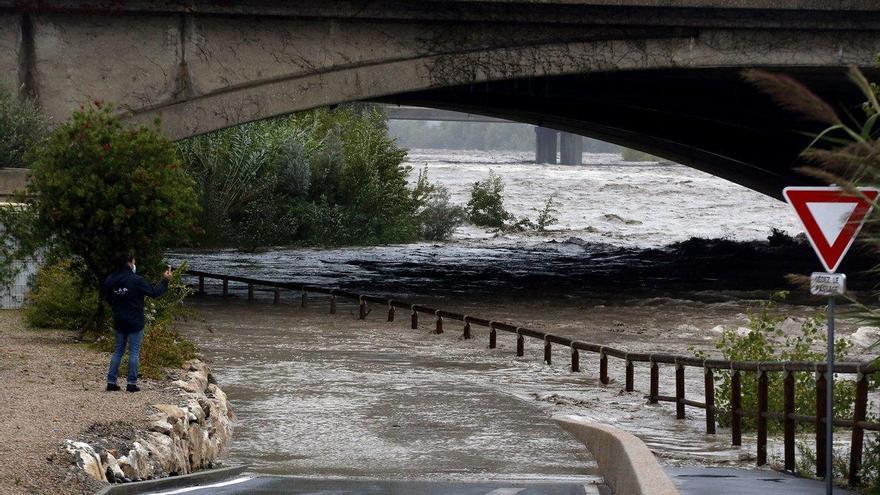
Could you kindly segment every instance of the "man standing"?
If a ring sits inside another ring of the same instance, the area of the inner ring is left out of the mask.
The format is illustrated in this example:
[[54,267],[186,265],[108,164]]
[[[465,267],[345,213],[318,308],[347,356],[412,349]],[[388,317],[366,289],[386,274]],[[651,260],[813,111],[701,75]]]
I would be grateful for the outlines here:
[[152,286],[141,276],[136,275],[135,257],[131,253],[119,256],[120,267],[104,281],[101,291],[102,295],[110,304],[114,318],[115,344],[107,378],[107,391],[118,391],[117,378],[120,363],[127,345],[129,353],[127,384],[126,391],[135,392],[140,390],[137,383],[140,347],[144,336],[144,296],[159,298],[167,289],[171,274],[170,268],[166,270],[160,284]]

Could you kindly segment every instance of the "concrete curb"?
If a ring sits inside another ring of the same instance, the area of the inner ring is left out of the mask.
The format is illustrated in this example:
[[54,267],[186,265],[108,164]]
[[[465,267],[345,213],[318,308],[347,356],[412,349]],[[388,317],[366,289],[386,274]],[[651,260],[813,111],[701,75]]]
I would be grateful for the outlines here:
[[610,426],[590,421],[578,416],[566,415],[552,418],[558,425],[586,445],[597,462],[601,474],[615,495],[681,495],[672,480],[659,464],[653,454],[641,440],[626,432]]
[[202,485],[219,482],[239,475],[247,470],[247,466],[221,468],[202,471],[190,474],[157,479],[137,482],[111,484],[98,491],[95,495],[134,495],[157,491],[171,490],[175,489]]

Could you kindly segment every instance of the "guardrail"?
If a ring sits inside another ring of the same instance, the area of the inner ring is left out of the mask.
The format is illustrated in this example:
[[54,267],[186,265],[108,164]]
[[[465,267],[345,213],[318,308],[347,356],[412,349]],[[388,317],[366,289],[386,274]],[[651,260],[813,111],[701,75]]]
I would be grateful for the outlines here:
[[[632,353],[612,347],[573,339],[500,321],[490,320],[398,300],[292,282],[283,282],[211,273],[189,269],[187,274],[198,278],[198,293],[205,293],[205,279],[222,280],[222,295],[229,296],[229,282],[235,282],[247,285],[248,300],[253,300],[255,287],[265,287],[274,293],[274,303],[280,303],[281,290],[301,291],[301,306],[306,306],[309,293],[329,295],[330,314],[336,314],[336,298],[358,300],[358,319],[366,319],[369,303],[388,305],[387,322],[395,322],[396,307],[410,311],[410,328],[418,329],[420,314],[432,315],[435,320],[434,333],[444,333],[444,319],[464,322],[463,339],[472,339],[471,324],[489,328],[489,349],[496,348],[498,331],[516,334],[516,356],[524,356],[524,337],[542,340],[544,345],[544,363],[552,364],[552,344],[571,348],[571,372],[580,372],[580,351],[599,354],[599,377],[602,384],[609,384],[608,357],[624,360],[626,392],[634,392],[634,363],[648,363],[650,370],[650,388],[647,397],[649,403],[668,402],[676,403],[676,419],[684,419],[686,406],[705,410],[706,434],[716,434],[715,371],[731,372],[731,441],[734,446],[742,445],[742,418],[749,417],[757,419],[757,466],[767,464],[767,449],[768,419],[783,420],[784,466],[785,471],[795,471],[795,433],[797,423],[814,426],[816,445],[816,477],[825,475],[825,410],[824,403],[826,392],[826,362],[765,362],[706,359],[661,353]],[[851,449],[847,482],[852,486],[858,485],[865,431],[880,431],[880,423],[866,422],[869,377],[880,369],[870,362],[841,362],[834,365],[835,374],[856,374],[856,393],[853,418],[849,419],[832,419],[834,426],[851,429]],[[816,416],[795,414],[795,375],[799,372],[816,372]],[[768,372],[784,372],[784,411],[768,411]],[[703,368],[705,396],[704,402],[687,399],[685,392],[685,367]],[[755,412],[742,409],[742,372],[757,373],[758,408]],[[675,396],[659,395],[660,364],[675,366]]]

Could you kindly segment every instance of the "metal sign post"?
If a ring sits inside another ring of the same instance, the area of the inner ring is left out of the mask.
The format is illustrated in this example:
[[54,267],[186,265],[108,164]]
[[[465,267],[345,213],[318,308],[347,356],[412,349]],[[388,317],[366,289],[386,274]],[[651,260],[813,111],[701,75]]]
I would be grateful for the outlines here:
[[811,293],[815,295],[828,296],[827,317],[826,394],[826,454],[825,464],[826,495],[833,495],[833,423],[835,323],[834,319],[835,297],[845,293],[846,275],[834,273],[854,241],[880,194],[880,190],[873,188],[859,188],[858,193],[833,187],[788,187],[783,190],[783,196],[796,212],[804,228],[810,243],[827,272],[816,272],[811,275]]
[[834,313],[835,307],[835,296],[844,294],[846,289],[846,276],[842,274],[821,272],[813,272],[811,276],[811,294],[828,296],[827,315],[827,351],[826,360],[827,364],[826,375],[826,474],[826,495],[832,495],[833,491],[833,411],[834,383],[833,366],[834,368],[835,317]]

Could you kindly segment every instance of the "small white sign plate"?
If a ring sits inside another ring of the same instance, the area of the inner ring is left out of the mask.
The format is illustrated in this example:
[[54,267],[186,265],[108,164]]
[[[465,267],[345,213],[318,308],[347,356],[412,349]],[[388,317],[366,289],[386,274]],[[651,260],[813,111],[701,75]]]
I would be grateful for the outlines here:
[[811,273],[811,294],[815,295],[824,296],[843,295],[846,290],[846,278],[845,274],[818,272]]

